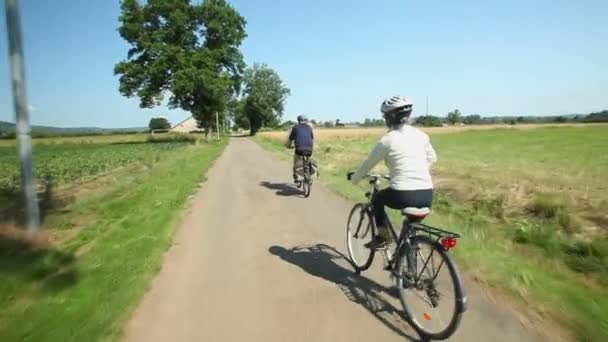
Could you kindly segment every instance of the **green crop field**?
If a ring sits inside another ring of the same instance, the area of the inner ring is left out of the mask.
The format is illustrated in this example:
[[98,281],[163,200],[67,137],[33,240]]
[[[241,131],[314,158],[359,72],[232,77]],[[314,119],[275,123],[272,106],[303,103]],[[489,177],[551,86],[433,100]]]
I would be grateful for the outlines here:
[[43,233],[33,237],[14,227],[12,203],[20,198],[16,187],[17,157],[14,142],[0,147],[0,175],[4,188],[0,195],[0,215],[0,329],[0,341],[92,341],[117,339],[123,324],[158,270],[163,253],[169,245],[175,225],[189,195],[196,191],[206,172],[223,150],[227,140],[192,144],[196,139],[191,136],[163,136],[148,138],[143,136],[96,137],[81,141],[64,138],[37,140],[34,147],[35,173],[44,181],[46,177],[57,185],[50,200],[58,202],[48,208],[45,204],[46,190],[41,195],[41,209],[43,213]]
[[[162,154],[186,146],[182,143],[174,143],[170,142],[155,144],[138,143],[102,144],[97,143],[85,144],[67,143],[35,146],[33,150],[33,156],[35,167],[35,174],[41,182],[50,181],[57,183],[65,183],[106,172],[116,168],[137,162],[161,158]],[[18,185],[20,180],[19,173],[17,152],[15,147],[0,147],[0,189],[12,189]]]
[[[433,214],[428,218],[429,223],[464,233],[460,245],[455,252],[459,262],[473,277],[522,299],[542,317],[552,317],[571,330],[582,340],[608,340],[608,176],[608,125],[587,125],[576,127],[537,127],[530,129],[436,130],[429,132],[440,161],[432,167],[437,192]],[[353,186],[345,180],[346,172],[359,166],[382,133],[378,130],[358,129],[343,134],[341,130],[319,131],[315,155],[321,166],[322,181],[335,191],[352,200],[363,200],[365,185]],[[286,132],[268,132],[255,137],[261,145],[288,158],[289,152],[282,145],[286,137]]]

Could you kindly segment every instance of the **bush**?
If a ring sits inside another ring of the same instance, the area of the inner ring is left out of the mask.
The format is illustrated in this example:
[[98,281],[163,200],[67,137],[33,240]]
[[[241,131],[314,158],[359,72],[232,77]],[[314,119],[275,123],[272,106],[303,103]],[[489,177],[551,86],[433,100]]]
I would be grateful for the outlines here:
[[437,117],[435,116],[429,115],[427,116],[421,116],[417,118],[416,117],[415,124],[418,125],[428,127],[438,127],[442,126],[443,122],[442,118]]
[[583,273],[602,273],[604,277],[608,276],[608,241],[604,238],[598,238],[588,241],[575,241],[564,246],[564,251],[566,255],[566,262],[569,267],[576,271]]
[[561,258],[569,268],[577,272],[588,274],[597,274],[602,281],[608,282],[608,240],[603,237],[597,237],[588,241],[576,240],[560,233],[558,228],[547,225],[529,224],[523,223],[513,232],[513,241],[522,244],[527,244],[535,246],[546,252],[549,256]]
[[485,198],[475,198],[471,200],[473,208],[478,211],[483,211],[499,219],[503,220],[505,219],[505,215],[506,197],[503,195],[498,195],[500,196]]
[[543,225],[522,223],[514,232],[513,241],[522,244],[530,244],[542,249],[548,254],[552,256],[558,256],[561,252],[561,239],[558,233],[558,230],[553,227]]
[[578,231],[580,227],[571,212],[571,210],[561,197],[551,194],[537,194],[527,207],[528,212],[539,218],[554,221],[568,233],[573,233]]
[[193,143],[192,144],[196,143],[198,139],[194,136],[189,134],[165,134],[161,135],[149,135],[146,142],[151,143],[175,142]]

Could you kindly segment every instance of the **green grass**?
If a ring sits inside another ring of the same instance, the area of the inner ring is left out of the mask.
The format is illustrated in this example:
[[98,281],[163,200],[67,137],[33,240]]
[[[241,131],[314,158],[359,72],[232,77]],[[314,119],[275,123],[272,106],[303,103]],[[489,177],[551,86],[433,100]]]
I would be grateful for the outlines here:
[[150,169],[144,165],[135,172],[126,173],[108,189],[79,200],[70,207],[70,212],[51,219],[53,226],[46,229],[63,229],[79,222],[86,222],[73,237],[56,246],[28,252],[21,242],[4,239],[0,251],[0,304],[2,308],[0,315],[0,341],[85,341],[114,340],[119,336],[122,325],[140,298],[159,267],[163,252],[169,247],[174,228],[187,199],[196,189],[206,171],[223,150],[226,140],[190,146],[168,155]]
[[[455,253],[460,265],[493,287],[497,287],[519,297],[544,317],[550,317],[569,329],[582,341],[608,341],[608,245],[605,235],[598,233],[608,228],[597,219],[606,200],[604,190],[608,185],[608,136],[605,125],[580,128],[544,128],[529,130],[476,131],[438,134],[431,137],[440,161],[434,168],[434,177],[438,188],[433,214],[427,219],[430,224],[460,232],[463,236]],[[321,180],[337,193],[351,200],[364,200],[365,185],[355,186],[345,180],[346,171],[357,168],[379,137],[361,134],[357,137],[336,140],[325,139],[318,142],[315,155],[321,167]],[[289,152],[277,141],[262,135],[254,138],[261,145],[289,160]],[[591,212],[596,214],[595,220],[589,220]],[[597,230],[588,230],[594,224]]]

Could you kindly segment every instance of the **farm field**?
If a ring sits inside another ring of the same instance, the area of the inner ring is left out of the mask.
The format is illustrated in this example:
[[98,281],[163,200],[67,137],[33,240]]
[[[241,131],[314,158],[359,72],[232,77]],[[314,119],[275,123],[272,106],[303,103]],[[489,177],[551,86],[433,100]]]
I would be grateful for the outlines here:
[[[147,134],[102,134],[104,135],[88,136],[70,136],[60,137],[38,138],[34,138],[32,141],[34,145],[62,144],[63,143],[76,143],[80,144],[89,143],[114,143],[137,142],[142,142],[146,141],[149,135]],[[0,139],[0,146],[14,146],[16,142],[14,139]]]
[[[15,182],[17,163],[15,146],[0,146],[0,176],[3,186],[0,196],[0,273],[0,341],[28,340],[37,341],[90,341],[111,338],[120,332],[123,323],[158,269],[162,254],[170,243],[174,227],[189,195],[195,192],[206,171],[223,150],[227,140],[192,144],[197,139],[190,137],[173,138],[169,136],[149,142],[145,135],[139,136],[109,136],[86,138],[87,143],[67,139],[44,139],[34,142],[34,160],[37,174],[40,179],[41,210],[43,215],[43,235],[34,239],[11,227],[16,221],[14,204],[19,198]],[[50,191],[44,179],[52,183]]]
[[[139,135],[125,135],[35,139],[33,150],[34,171],[37,181],[39,191],[55,190],[67,186],[74,186],[84,182],[90,181],[111,171],[130,166],[144,164],[150,167],[169,153],[174,152],[186,146],[188,142],[195,142],[196,137],[166,135],[158,136]],[[20,181],[20,175],[17,146],[14,140],[4,141],[4,145],[0,145],[0,220],[5,221],[12,218],[10,214],[15,214],[14,206],[21,197],[18,188]]]
[[[453,127],[426,129],[440,158],[433,170],[437,193],[433,214],[428,219],[429,223],[460,231],[464,236],[456,254],[470,277],[510,296],[516,296],[539,317],[551,317],[572,331],[580,339],[598,341],[608,339],[608,197],[605,192],[608,186],[608,126],[600,124],[551,127],[544,126],[490,127]],[[352,186],[345,179],[346,172],[359,166],[384,130],[380,129],[317,129],[315,155],[321,166],[321,181],[348,199],[361,200],[365,185]],[[288,159],[290,152],[282,146],[286,132],[264,132],[254,138],[258,143]]]

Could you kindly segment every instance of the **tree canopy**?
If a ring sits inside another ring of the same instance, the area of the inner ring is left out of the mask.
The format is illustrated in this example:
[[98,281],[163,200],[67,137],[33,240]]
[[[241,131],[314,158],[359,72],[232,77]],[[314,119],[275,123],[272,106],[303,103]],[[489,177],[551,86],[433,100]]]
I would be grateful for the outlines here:
[[120,76],[120,93],[127,97],[139,97],[141,108],[150,108],[160,105],[167,96],[169,108],[179,108],[192,113],[199,126],[209,130],[215,123],[215,113],[223,113],[228,100],[240,91],[245,64],[239,48],[246,35],[245,29],[246,21],[235,9],[224,0],[205,0],[200,4],[196,5],[187,0],[148,0],[144,5],[135,0],[122,0],[119,33],[131,46],[126,60],[119,62],[115,67],[114,73]]
[[448,113],[447,117],[447,121],[451,124],[454,125],[462,121],[462,115],[458,109],[456,109],[453,111]]
[[245,71],[244,82],[244,97],[243,112],[249,120],[251,135],[255,135],[260,128],[267,126],[278,126],[283,114],[285,101],[290,94],[290,90],[284,84],[277,73],[266,65],[257,63]]
[[427,116],[421,116],[417,118],[416,117],[415,124],[417,125],[429,127],[437,127],[442,126],[443,121],[440,117],[429,115],[425,115]]
[[172,128],[169,122],[166,118],[158,117],[160,118],[152,118],[149,123],[148,127],[152,130],[164,130]]

